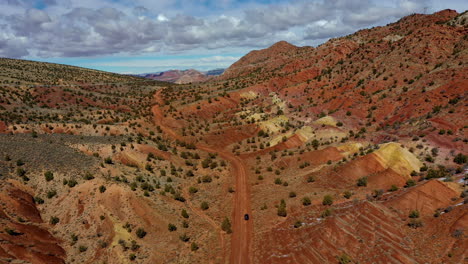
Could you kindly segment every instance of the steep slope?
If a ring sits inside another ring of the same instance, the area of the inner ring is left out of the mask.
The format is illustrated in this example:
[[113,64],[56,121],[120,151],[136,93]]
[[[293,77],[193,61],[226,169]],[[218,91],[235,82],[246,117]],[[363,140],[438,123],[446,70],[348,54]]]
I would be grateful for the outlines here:
[[260,72],[273,70],[275,66],[279,66],[292,59],[297,56],[310,52],[314,49],[310,47],[299,48],[285,41],[281,41],[266,49],[251,51],[246,55],[229,67],[222,75],[222,79],[225,79],[243,76],[258,71]]
[[0,225],[2,228],[0,235],[1,242],[0,247],[0,260],[11,262],[15,260],[20,260],[35,264],[40,263],[60,264],[65,263],[66,251],[60,246],[61,241],[52,235],[47,225],[43,221],[40,213],[36,207],[34,200],[31,194],[21,188],[21,184],[15,181],[7,182],[0,182]]

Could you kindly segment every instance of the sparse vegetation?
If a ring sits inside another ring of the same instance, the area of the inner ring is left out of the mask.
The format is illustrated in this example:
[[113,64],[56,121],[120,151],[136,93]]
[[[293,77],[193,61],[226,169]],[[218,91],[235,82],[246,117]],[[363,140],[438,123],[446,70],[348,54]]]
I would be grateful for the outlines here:
[[137,237],[142,238],[144,238],[146,236],[147,232],[142,228],[138,228],[136,231],[136,233]]
[[330,195],[325,195],[323,198],[322,204],[325,205],[332,205],[333,203],[333,197]]

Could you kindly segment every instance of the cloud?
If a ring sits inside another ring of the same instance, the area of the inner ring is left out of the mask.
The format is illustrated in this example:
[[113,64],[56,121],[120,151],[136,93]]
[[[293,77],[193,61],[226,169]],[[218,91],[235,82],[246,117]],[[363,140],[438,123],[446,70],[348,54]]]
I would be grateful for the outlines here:
[[188,0],[163,0],[159,1],[141,0],[130,1],[100,0],[83,0],[41,1],[47,5],[43,10],[34,9],[33,1],[19,0],[9,0],[0,4],[0,28],[6,37],[1,40],[0,55],[11,57],[35,56],[44,57],[76,57],[155,53],[159,52],[180,53],[196,50],[214,50],[243,47],[252,48],[266,46],[283,39],[299,45],[351,33],[361,28],[381,24],[414,12],[422,12],[429,2],[425,0],[404,0],[375,2],[370,0],[329,0],[281,2],[276,4],[265,4],[250,2],[244,6],[233,0],[214,1],[206,0],[198,5],[202,11],[195,11],[195,2]]
[[29,54],[26,48],[26,45],[20,41],[12,38],[5,39],[5,38],[0,37],[0,57],[23,57],[28,55]]

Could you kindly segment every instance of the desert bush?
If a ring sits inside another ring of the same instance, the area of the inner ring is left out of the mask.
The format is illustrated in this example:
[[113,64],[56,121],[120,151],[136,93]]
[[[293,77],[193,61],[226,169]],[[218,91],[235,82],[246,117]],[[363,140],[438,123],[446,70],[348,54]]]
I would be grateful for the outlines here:
[[357,186],[361,187],[362,185],[363,187],[367,186],[368,181],[368,177],[362,177],[358,179],[357,182]]
[[191,247],[191,251],[197,251],[199,248],[198,244],[194,242],[192,242]]
[[343,197],[347,199],[350,199],[353,194],[352,192],[347,190],[347,191],[344,192]]
[[325,218],[331,215],[332,214],[332,210],[331,210],[327,208],[328,209],[326,209],[321,213],[321,217],[324,218]]
[[390,189],[388,190],[391,192],[397,191],[398,189],[399,188],[395,185],[392,185]]
[[181,235],[180,234],[179,239],[184,242],[188,242],[190,239],[190,237],[185,233]]
[[44,174],[45,178],[47,182],[52,181],[54,178],[54,176],[52,172],[50,171],[46,171]]
[[172,232],[177,230],[177,227],[173,224],[169,223],[168,225],[168,229],[171,233]]
[[226,216],[221,225],[222,230],[229,234],[232,233],[231,225],[230,221]]
[[300,228],[302,225],[302,221],[298,220],[294,223],[294,228]]
[[412,179],[408,179],[410,180],[407,180],[405,187],[406,188],[411,187],[416,185],[416,182]]
[[57,194],[56,190],[50,190],[47,192],[47,196],[46,197],[50,199],[57,195]]
[[467,162],[468,156],[466,155],[462,155],[464,154],[461,153],[457,154],[453,160],[456,163],[461,165],[462,164],[468,163]]
[[189,219],[189,216],[186,210],[184,209],[182,209],[181,214],[182,217],[187,219],[188,217]]
[[78,249],[80,253],[87,251],[88,247],[84,245],[80,245]]
[[22,177],[26,175],[26,170],[23,168],[17,168],[16,170],[16,174],[20,177]]
[[304,197],[302,200],[302,204],[305,206],[307,206],[311,205],[311,199],[308,197]]
[[287,215],[286,207],[286,203],[283,198],[280,202],[280,205],[278,206],[277,215],[279,216],[286,217]]
[[345,253],[343,253],[343,254],[337,257],[338,261],[339,264],[348,264],[352,263],[351,257],[349,256]]
[[333,203],[333,197],[330,195],[325,195],[322,202],[323,205],[332,205]]
[[138,228],[136,231],[136,233],[137,237],[142,238],[144,238],[147,234],[147,232],[142,228]]
[[55,224],[59,223],[60,219],[58,217],[52,216],[51,217],[49,223],[52,225],[57,225]]
[[409,214],[409,218],[419,218],[420,215],[418,210],[412,210]]
[[209,209],[209,206],[207,202],[205,201],[203,201],[200,206],[200,207],[202,210],[206,210]]

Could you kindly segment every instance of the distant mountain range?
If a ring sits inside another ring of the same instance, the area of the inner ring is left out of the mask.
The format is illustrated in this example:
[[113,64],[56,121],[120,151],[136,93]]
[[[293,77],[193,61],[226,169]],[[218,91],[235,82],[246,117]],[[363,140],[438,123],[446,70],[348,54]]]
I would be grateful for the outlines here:
[[207,81],[207,80],[220,75],[224,72],[225,69],[216,69],[203,72],[192,69],[186,70],[171,70],[162,72],[139,74],[134,76],[137,76],[155,80],[175,83],[180,84],[192,83],[199,82]]

